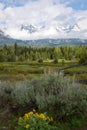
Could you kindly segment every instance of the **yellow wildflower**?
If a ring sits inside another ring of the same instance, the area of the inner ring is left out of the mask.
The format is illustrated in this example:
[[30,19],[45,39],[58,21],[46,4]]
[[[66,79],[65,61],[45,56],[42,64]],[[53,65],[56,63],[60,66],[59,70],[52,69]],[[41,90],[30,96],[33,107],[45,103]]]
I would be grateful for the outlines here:
[[26,130],[27,129],[31,126],[28,124],[26,125],[25,126]]
[[45,115],[42,113],[41,113],[39,117],[44,120],[46,119]]
[[19,125],[22,120],[22,117],[19,117],[18,122]]
[[24,120],[27,121],[29,118],[28,114],[25,114],[24,116]]
[[32,111],[28,113],[28,116],[33,115],[33,111]]

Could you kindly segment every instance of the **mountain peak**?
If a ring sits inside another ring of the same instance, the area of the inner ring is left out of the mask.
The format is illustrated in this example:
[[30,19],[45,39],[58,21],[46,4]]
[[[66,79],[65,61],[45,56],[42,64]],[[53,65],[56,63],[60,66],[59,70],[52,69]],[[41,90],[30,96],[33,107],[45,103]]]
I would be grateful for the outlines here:
[[37,31],[37,27],[31,24],[29,25],[21,25],[21,26],[20,30],[24,30],[30,32],[28,33],[33,33]]
[[76,22],[74,25],[69,25],[65,27],[63,26],[57,26],[56,30],[59,32],[63,32],[68,33],[75,31],[80,31],[80,28]]

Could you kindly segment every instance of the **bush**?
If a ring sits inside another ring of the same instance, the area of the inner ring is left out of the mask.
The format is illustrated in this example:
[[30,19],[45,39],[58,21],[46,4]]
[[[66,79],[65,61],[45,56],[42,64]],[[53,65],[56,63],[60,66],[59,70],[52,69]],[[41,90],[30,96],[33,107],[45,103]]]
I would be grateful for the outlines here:
[[[29,81],[25,81],[23,82],[20,84],[21,83],[17,84],[17,85],[14,90],[13,93],[13,95],[12,95],[15,100],[15,104],[16,102],[18,106],[23,106],[29,104],[30,105],[32,103],[34,103],[35,97],[34,89],[32,85],[31,85]],[[34,104],[32,104],[32,105],[33,105]]]
[[67,117],[75,114],[75,115],[79,116],[84,113],[87,112],[86,108],[87,106],[87,100],[86,102],[87,94],[87,90],[86,88],[82,88],[79,84],[75,83],[73,80],[69,79],[67,79],[67,77],[60,76],[57,74],[51,74],[50,76],[46,75],[41,79],[40,83],[37,87],[37,93],[38,93],[36,97],[36,101],[38,105],[40,111],[46,111],[51,114],[53,113],[53,117],[54,115],[56,119],[63,119]]
[[5,106],[11,104],[12,100],[12,94],[14,87],[14,85],[9,82],[1,82],[0,85],[0,108],[3,107],[7,107]]
[[13,86],[13,84],[9,83],[1,83],[0,86],[0,103],[4,102],[3,103],[5,107],[6,104],[10,104],[12,108],[13,105],[16,104],[16,106],[20,108],[21,112],[23,110],[28,111],[34,108],[42,112],[46,112],[52,116],[53,116],[55,120],[62,120],[74,115],[78,117],[79,116],[87,116],[87,87],[83,87],[76,83],[71,79],[63,76],[56,73],[52,74],[46,74],[41,78],[35,78],[30,81],[28,81],[26,80],[20,83],[18,83]]

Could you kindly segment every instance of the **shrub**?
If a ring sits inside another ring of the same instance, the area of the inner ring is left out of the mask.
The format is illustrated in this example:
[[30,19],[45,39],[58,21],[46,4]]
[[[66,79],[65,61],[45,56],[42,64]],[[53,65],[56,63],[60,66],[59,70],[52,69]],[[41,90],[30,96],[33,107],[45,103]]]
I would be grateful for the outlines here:
[[10,104],[12,101],[12,94],[14,87],[14,85],[9,82],[1,82],[0,85],[0,107],[5,107],[5,106]]
[[12,83],[4,82],[0,83],[0,104],[4,104],[3,105],[9,104],[11,107],[15,105],[14,104],[16,104],[16,106],[20,108],[21,111],[26,109],[26,111],[28,111],[34,108],[42,112],[46,112],[52,116],[53,116],[55,120],[62,120],[74,115],[78,117],[79,116],[87,116],[87,87],[83,87],[76,83],[71,79],[63,76],[56,73],[52,74],[45,74],[43,77],[30,80],[31,81],[26,80],[21,82],[14,85]]
[[57,74],[52,74],[48,75],[45,75],[42,79],[42,80],[37,88],[38,93],[36,97],[36,99],[39,109],[43,111],[47,111],[47,112],[52,114],[52,112],[54,117],[55,115],[55,118],[60,120],[72,115],[76,115],[79,116],[84,113],[85,115],[87,112],[87,94],[87,90],[86,88],[82,88],[79,84],[76,83],[72,80],[66,77],[61,76]]
[[21,83],[17,84],[17,85],[14,90],[13,93],[12,97],[14,100],[16,105],[20,108],[21,108],[22,105],[22,108],[25,107],[23,108],[27,107],[25,108],[32,109],[34,106],[35,108],[35,95],[33,86],[31,85],[29,81],[24,81]]

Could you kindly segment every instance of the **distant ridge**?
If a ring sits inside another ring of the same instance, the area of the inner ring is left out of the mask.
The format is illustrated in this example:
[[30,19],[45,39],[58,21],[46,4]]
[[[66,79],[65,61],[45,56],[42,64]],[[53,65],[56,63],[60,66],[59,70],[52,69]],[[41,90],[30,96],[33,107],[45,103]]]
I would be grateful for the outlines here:
[[25,40],[21,40],[13,39],[8,37],[2,36],[0,34],[0,46],[9,45],[14,45],[12,44],[17,43],[19,45],[30,46],[28,45],[35,46],[57,46],[72,45],[87,45],[87,40],[77,39],[45,39],[31,40],[27,40],[23,41]]
[[45,39],[31,40],[19,40],[11,38],[10,37],[5,35],[3,31],[0,30],[0,46],[7,45],[11,45],[15,43],[15,42],[19,45],[29,46],[27,45],[35,46],[57,46],[62,45],[60,46],[65,45],[87,45],[87,39],[78,39],[74,38],[66,39]]

